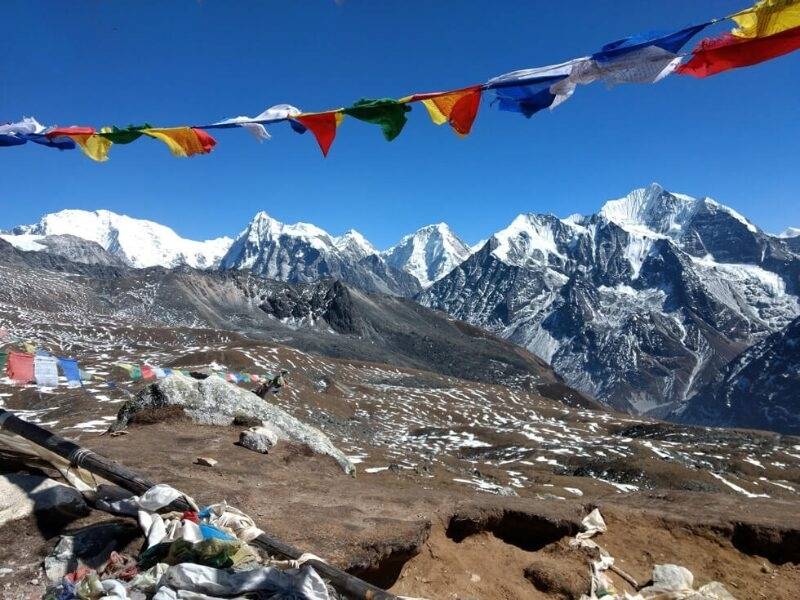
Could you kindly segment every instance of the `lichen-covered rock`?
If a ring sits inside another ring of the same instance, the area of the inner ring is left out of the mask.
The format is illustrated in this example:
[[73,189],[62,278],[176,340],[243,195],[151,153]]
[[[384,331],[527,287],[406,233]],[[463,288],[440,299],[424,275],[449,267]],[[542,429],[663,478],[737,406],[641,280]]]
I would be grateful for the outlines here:
[[349,474],[355,474],[355,466],[330,440],[323,432],[301,421],[250,392],[231,384],[216,375],[201,380],[188,377],[175,373],[148,386],[133,399],[125,403],[117,415],[117,422],[110,427],[111,432],[124,429],[134,414],[144,409],[168,406],[181,406],[186,414],[197,423],[216,425],[229,425],[236,416],[250,415],[261,420],[275,431],[280,438],[303,443],[317,453],[330,456]]
[[270,449],[276,445],[280,438],[279,432],[268,426],[262,426],[258,427],[253,427],[240,433],[239,445],[254,451],[266,454]]

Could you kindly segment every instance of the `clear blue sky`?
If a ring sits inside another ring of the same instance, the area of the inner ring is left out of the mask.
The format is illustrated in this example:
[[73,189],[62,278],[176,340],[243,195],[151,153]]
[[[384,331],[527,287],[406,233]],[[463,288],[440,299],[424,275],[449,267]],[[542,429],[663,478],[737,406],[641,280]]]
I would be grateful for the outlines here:
[[[299,136],[283,125],[272,128],[273,139],[260,145],[244,130],[216,131],[218,145],[212,155],[178,160],[153,139],[113,148],[109,162],[97,165],[77,151],[61,152],[33,145],[0,150],[0,229],[37,220],[43,213],[66,208],[109,209],[162,222],[187,237],[205,238],[238,232],[259,209],[281,220],[312,222],[336,234],[354,226],[381,248],[423,224],[445,220],[470,243],[505,225],[519,212],[593,213],[603,201],[656,180],[674,191],[711,196],[739,210],[769,232],[800,224],[798,149],[800,137],[800,52],[762,65],[702,80],[673,76],[655,86],[629,85],[608,90],[601,84],[580,88],[564,106],[529,119],[490,108],[486,97],[471,135],[461,140],[445,127],[432,126],[422,106],[415,106],[403,135],[388,144],[377,127],[347,119],[325,161],[310,134]],[[161,126],[197,124],[243,114],[254,115],[270,105],[287,102],[309,111],[343,106],[363,97],[399,96],[478,83],[509,70],[550,64],[592,52],[605,43],[646,29],[677,28],[746,7],[750,0],[582,0],[497,2],[490,0],[344,0],[224,2],[220,0],[51,0],[4,0],[0,52],[0,122],[33,115],[44,124],[104,126],[146,122]]]

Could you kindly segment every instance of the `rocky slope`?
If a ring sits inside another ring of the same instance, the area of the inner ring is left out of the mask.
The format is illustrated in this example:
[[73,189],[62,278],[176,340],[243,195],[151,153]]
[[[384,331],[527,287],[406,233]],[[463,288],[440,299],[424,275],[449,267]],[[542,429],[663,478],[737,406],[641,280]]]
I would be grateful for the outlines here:
[[509,227],[493,235],[482,249],[417,297],[422,304],[440,309],[522,345],[552,364],[568,383],[614,407],[637,413],[667,414],[716,376],[720,369],[744,349],[783,327],[800,312],[797,296],[800,286],[800,258],[784,240],[765,234],[733,210],[707,198],[699,199],[668,192],[656,184],[606,204],[598,214],[560,219],[551,215],[527,214],[518,216]]
[[371,296],[335,280],[293,285],[270,280],[245,272],[121,268],[74,263],[62,257],[43,252],[24,252],[0,240],[0,301],[9,313],[21,316],[27,331],[45,332],[54,321],[79,325],[112,319],[134,324],[173,327],[207,327],[242,333],[254,339],[271,339],[304,350],[332,356],[427,370],[478,381],[509,384],[528,389],[539,389],[544,395],[574,404],[592,405],[592,401],[566,386],[547,364],[529,352],[477,328],[458,321],[406,299],[383,295]]
[[726,366],[718,382],[710,383],[669,418],[684,422],[721,426],[762,428],[800,436],[800,321],[798,317],[785,328],[771,335],[761,342],[747,349]]

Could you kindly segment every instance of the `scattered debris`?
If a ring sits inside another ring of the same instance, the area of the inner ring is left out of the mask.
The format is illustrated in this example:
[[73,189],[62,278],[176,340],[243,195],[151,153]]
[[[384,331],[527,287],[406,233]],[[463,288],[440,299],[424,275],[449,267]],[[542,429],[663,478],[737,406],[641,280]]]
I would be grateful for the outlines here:
[[218,464],[218,461],[212,458],[206,457],[197,457],[195,463],[202,466],[213,467]]

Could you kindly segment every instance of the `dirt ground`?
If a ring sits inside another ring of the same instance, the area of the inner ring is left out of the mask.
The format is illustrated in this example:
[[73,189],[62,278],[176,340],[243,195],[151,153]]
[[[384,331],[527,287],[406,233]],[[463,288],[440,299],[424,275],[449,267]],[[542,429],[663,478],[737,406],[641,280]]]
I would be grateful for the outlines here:
[[[505,498],[464,488],[436,469],[422,475],[406,470],[348,476],[329,458],[312,455],[302,446],[281,443],[266,456],[236,446],[237,428],[193,425],[180,420],[132,427],[126,436],[84,436],[82,443],[159,482],[166,482],[194,496],[202,504],[224,499],[250,514],[265,531],[306,551],[312,552],[398,594],[435,599],[469,600],[575,599],[588,590],[588,557],[567,544],[587,512],[599,505],[610,530],[597,539],[617,560],[617,564],[639,582],[646,582],[654,564],[675,563],[691,569],[698,585],[717,579],[739,599],[795,600],[800,586],[800,565],[785,559],[799,553],[797,522],[800,510],[796,503],[774,500],[739,500],[729,495],[685,492],[616,494],[567,500]],[[41,593],[40,561],[56,541],[57,526],[28,518],[0,529],[0,568],[10,566],[15,572],[0,578],[1,598],[29,598]],[[220,462],[213,469],[195,464],[197,456],[210,456]],[[96,512],[72,526],[107,517]],[[748,545],[747,530],[761,541]],[[630,588],[617,578],[619,590]]]

